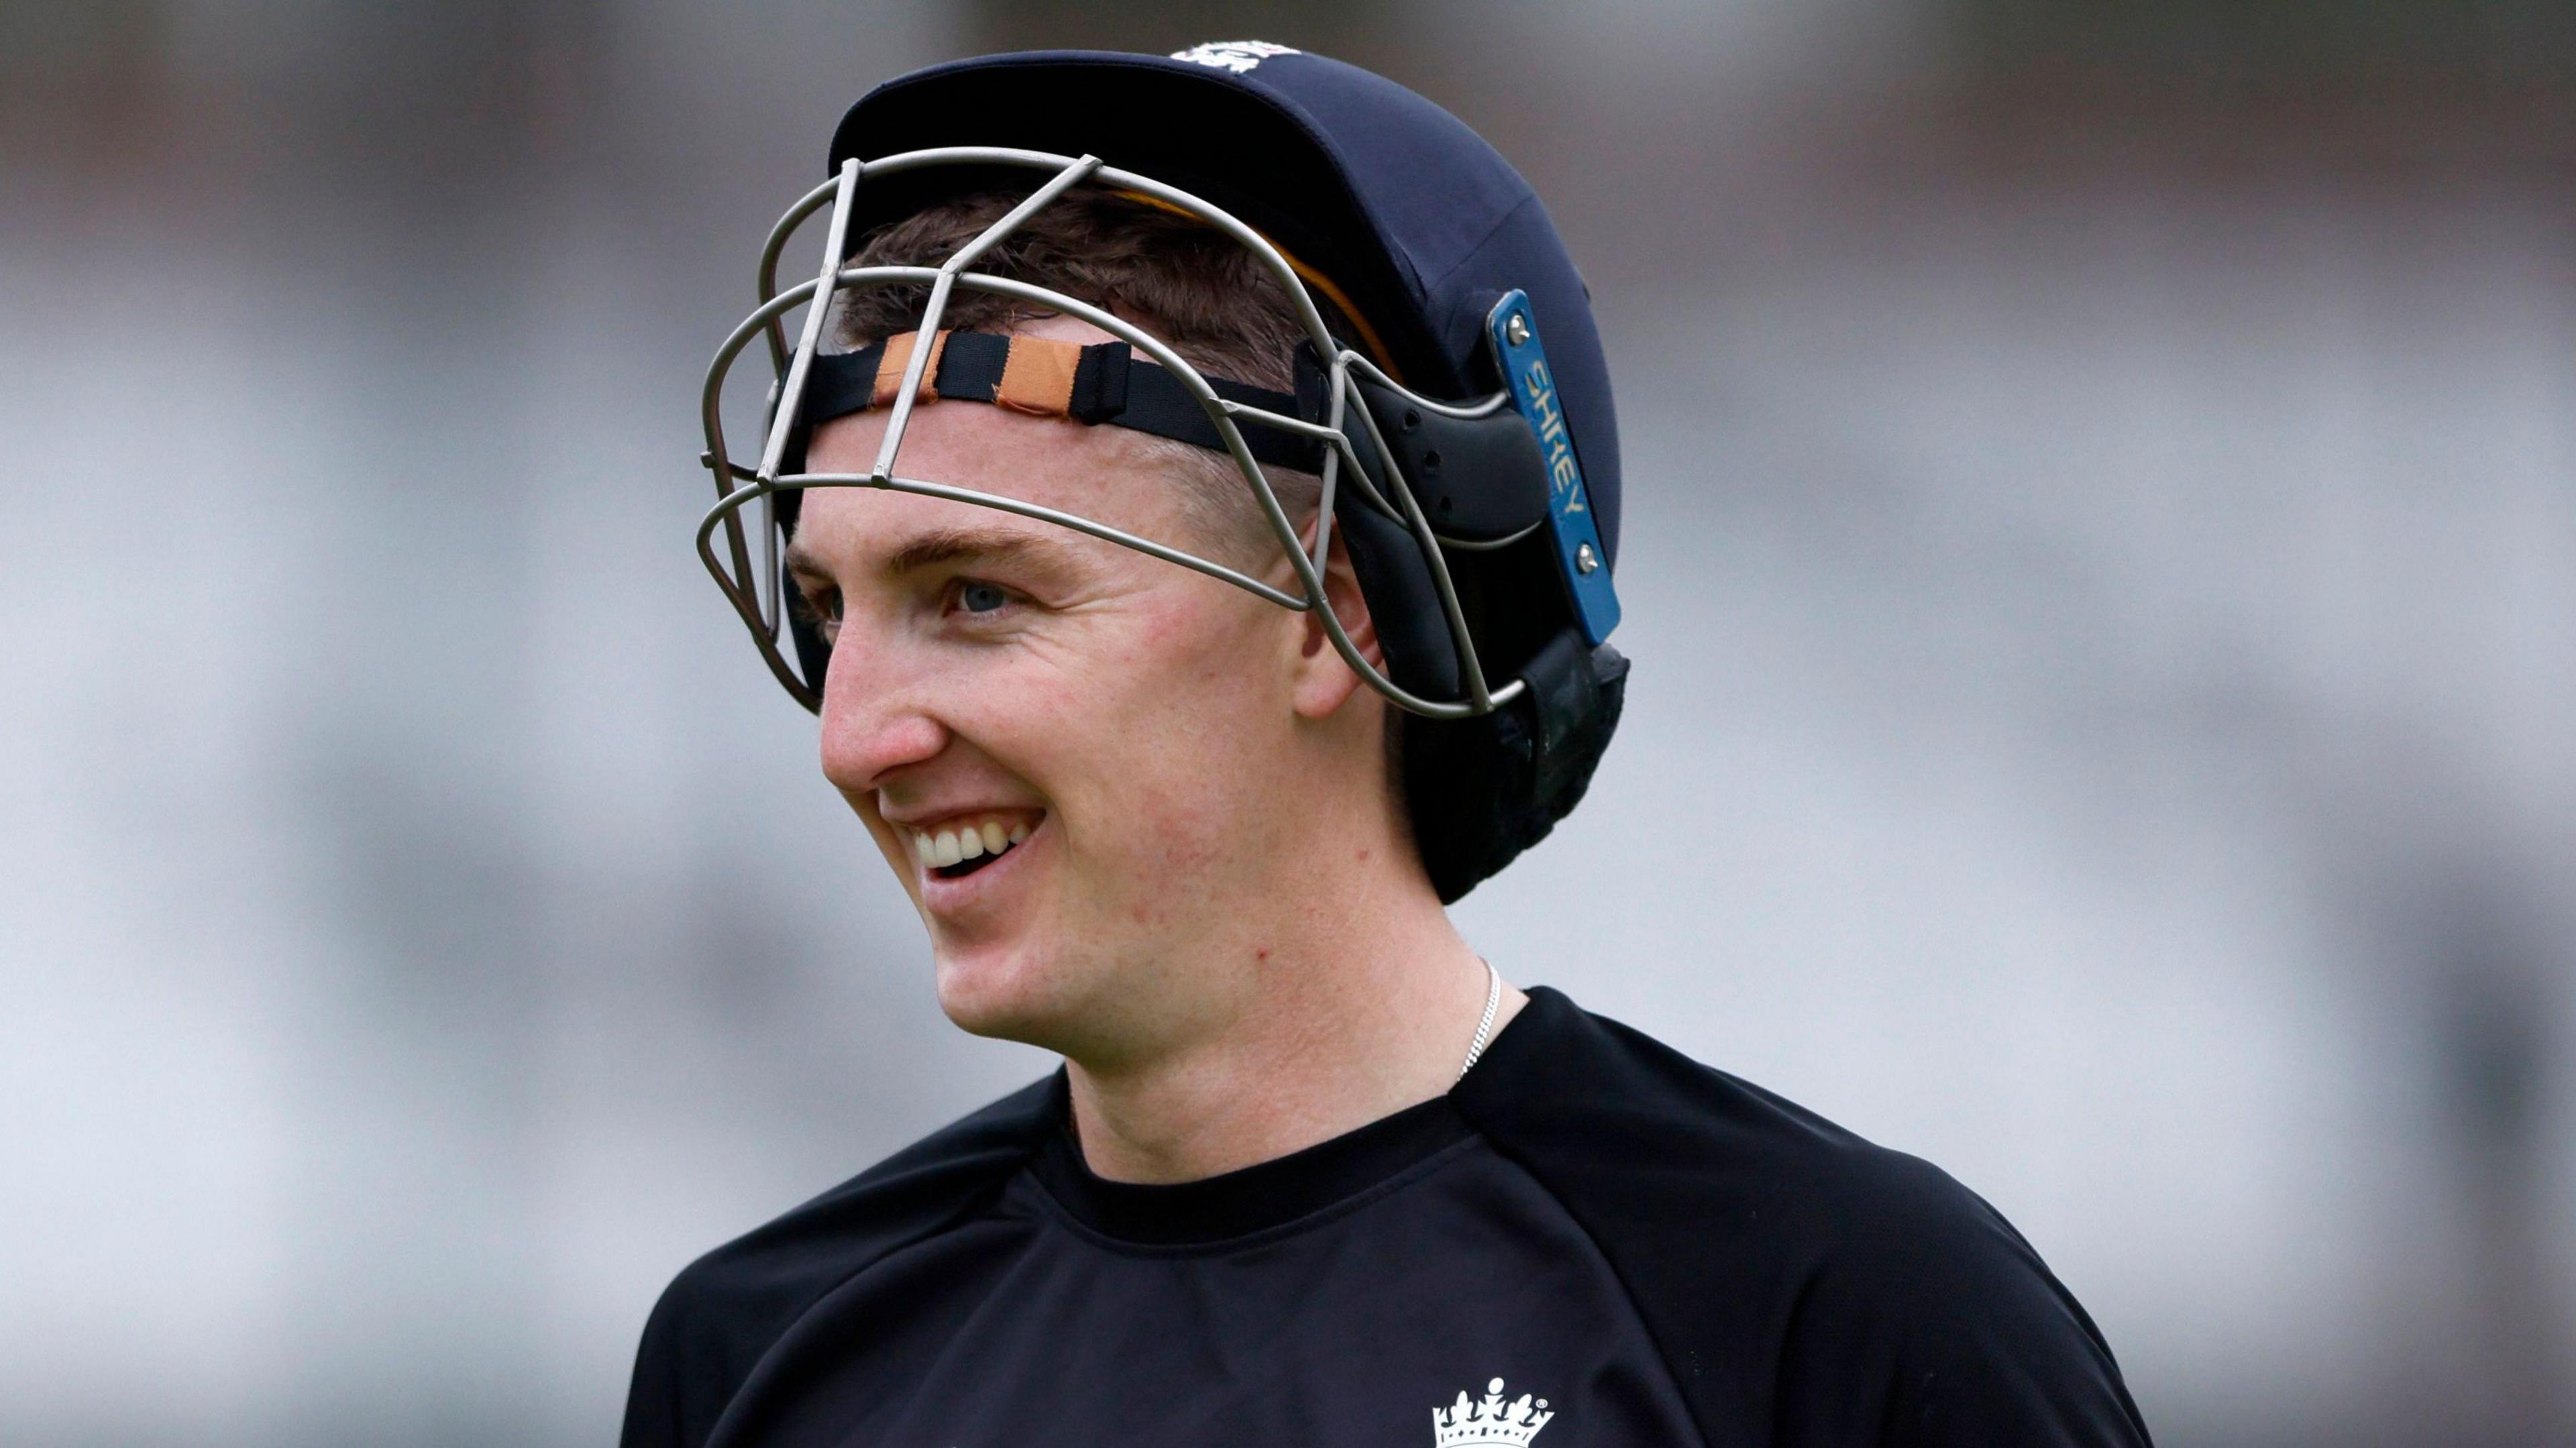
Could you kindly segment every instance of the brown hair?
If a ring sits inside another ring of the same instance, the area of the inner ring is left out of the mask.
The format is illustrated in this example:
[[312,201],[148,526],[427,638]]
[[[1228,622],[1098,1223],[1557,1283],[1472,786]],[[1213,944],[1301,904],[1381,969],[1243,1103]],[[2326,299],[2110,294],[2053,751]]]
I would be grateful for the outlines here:
[[[1293,389],[1295,347],[1307,335],[1280,281],[1249,249],[1209,224],[1136,197],[1095,187],[1077,187],[1032,215],[977,260],[973,269],[1065,293],[1140,326],[1205,374],[1284,392]],[[1232,458],[1183,443],[1139,436],[1185,487],[1184,517],[1235,561],[1274,557],[1278,543]],[[950,198],[869,234],[852,258],[852,265],[937,266],[1023,199],[1020,193],[985,192]],[[904,284],[839,292],[834,301],[835,336],[842,347],[856,348],[917,328],[929,288]],[[1003,332],[1050,311],[1024,299],[958,288],[951,295],[941,323],[946,329]],[[1308,474],[1270,467],[1265,472],[1291,521],[1302,526],[1316,507],[1321,481]],[[1340,319],[1319,299],[1330,326]]]

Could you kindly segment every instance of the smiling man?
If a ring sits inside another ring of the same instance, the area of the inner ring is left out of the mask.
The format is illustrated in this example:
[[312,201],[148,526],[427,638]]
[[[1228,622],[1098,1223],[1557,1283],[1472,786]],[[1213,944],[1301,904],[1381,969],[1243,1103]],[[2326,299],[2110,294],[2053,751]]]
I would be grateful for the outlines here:
[[[789,216],[830,215],[823,278],[764,303],[717,360],[766,335],[781,378],[759,467],[734,463],[710,407],[710,457],[723,497],[701,547],[781,681],[820,713],[822,765],[908,891],[929,933],[941,1007],[960,1027],[1061,1053],[1062,1069],[690,1266],[656,1307],[635,1368],[628,1445],[1371,1444],[2143,1444],[2146,1436],[2100,1335],[2018,1234],[1952,1180],[1538,989],[1513,989],[1452,928],[1444,907],[1538,841],[1579,799],[1616,722],[1627,665],[1609,646],[1620,478],[1609,387],[1585,292],[1536,197],[1488,146],[1431,104],[1364,71],[1246,41],[1160,58],[1085,53],[990,57],[903,77],[861,100],[834,138],[833,180]],[[797,607],[782,621],[745,520],[768,508]]]
[[[788,564],[833,656],[821,713],[824,771],[870,828],[930,929],[942,1008],[966,1030],[1036,1043],[1065,1055],[1073,1118],[1094,1167],[1123,1180],[1188,1181],[1277,1156],[1439,1094],[1488,993],[1490,974],[1450,926],[1408,842],[1384,763],[1384,708],[1331,647],[1314,618],[1117,544],[966,503],[836,488],[806,498]],[[905,438],[907,475],[994,484],[1014,497],[1255,566],[1258,521],[1241,480],[1173,463],[1143,434],[975,407],[924,407]],[[815,472],[864,473],[881,442],[885,414],[873,410],[823,425],[808,458]],[[1075,226],[1088,238],[1125,208],[1086,197],[1028,226],[1029,241]],[[1063,317],[1015,321],[1016,338],[1096,345],[1113,337]],[[1340,553],[1325,574],[1343,617],[1370,649],[1364,604]],[[961,243],[1002,207],[958,211]],[[1271,581],[1294,582],[1274,543]]]

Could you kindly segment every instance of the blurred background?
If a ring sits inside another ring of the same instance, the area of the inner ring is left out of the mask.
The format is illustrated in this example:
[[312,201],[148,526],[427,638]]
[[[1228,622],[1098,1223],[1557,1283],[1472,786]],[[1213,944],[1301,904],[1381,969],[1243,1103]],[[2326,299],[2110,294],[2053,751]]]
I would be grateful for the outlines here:
[[1628,446],[1629,720],[1584,810],[1459,916],[1509,977],[1549,984],[1955,1173],[2013,1217],[2099,1319],[2165,1445],[2508,1445],[2576,1440],[2576,11],[2540,0],[1592,0],[1588,3],[829,3],[0,0],[0,445],[12,470],[0,586],[0,1442],[35,1445],[555,1445],[611,1440],[643,1315],[683,1262],[1050,1065],[1033,1051],[964,1038],[937,1015],[917,923],[814,767],[812,725],[769,681],[693,557],[699,369],[750,299],[758,238],[820,170],[831,123],[868,84],[936,58],[1056,42],[1156,51],[1251,34],[1360,61],[1427,93],[1485,132],[1545,195],[1599,299]]

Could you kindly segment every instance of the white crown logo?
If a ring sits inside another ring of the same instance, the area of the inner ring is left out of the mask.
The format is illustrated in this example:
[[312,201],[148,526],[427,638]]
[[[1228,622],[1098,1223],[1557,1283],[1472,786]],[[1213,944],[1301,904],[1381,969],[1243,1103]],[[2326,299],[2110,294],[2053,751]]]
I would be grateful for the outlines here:
[[1265,59],[1301,53],[1297,49],[1255,39],[1205,43],[1171,54],[1171,58],[1243,74],[1252,71]]
[[1473,1448],[1477,1445],[1508,1445],[1513,1448],[1528,1444],[1553,1417],[1544,1398],[1534,1401],[1526,1392],[1516,1402],[1506,1403],[1503,1398],[1504,1381],[1498,1377],[1491,1380],[1481,1403],[1471,1403],[1465,1392],[1460,1392],[1454,1405],[1447,1409],[1434,1408],[1435,1448]]

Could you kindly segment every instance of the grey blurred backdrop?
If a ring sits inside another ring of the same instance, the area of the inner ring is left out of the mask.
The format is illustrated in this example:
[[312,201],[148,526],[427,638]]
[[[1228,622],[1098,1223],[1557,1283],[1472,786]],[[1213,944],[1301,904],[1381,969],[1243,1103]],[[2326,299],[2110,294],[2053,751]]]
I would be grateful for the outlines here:
[[1600,299],[1628,445],[1629,723],[1580,815],[1458,914],[1493,959],[1951,1170],[2010,1214],[2097,1315],[2167,1445],[2576,1442],[2576,434],[2576,11],[2509,1],[1592,0],[1589,4],[625,3],[7,2],[0,21],[0,955],[0,1440],[13,1444],[576,1444],[610,1439],[643,1314],[684,1260],[1049,1065],[946,1026],[904,901],[815,771],[812,724],[770,684],[690,553],[698,370],[750,299],[753,250],[861,89],[909,66],[978,50],[1072,41],[1151,51],[1251,33],[1379,67],[1479,126],[1542,190]]

